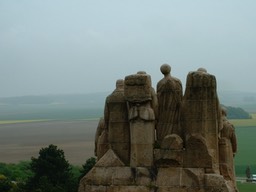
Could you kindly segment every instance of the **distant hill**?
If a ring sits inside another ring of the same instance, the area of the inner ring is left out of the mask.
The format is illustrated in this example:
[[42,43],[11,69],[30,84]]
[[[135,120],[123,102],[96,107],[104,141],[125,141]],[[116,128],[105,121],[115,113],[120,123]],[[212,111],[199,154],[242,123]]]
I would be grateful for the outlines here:
[[243,109],[239,107],[224,106],[222,107],[226,108],[227,114],[227,118],[230,119],[250,119],[253,117],[250,114]]
[[222,92],[218,92],[220,103],[226,106],[239,107],[250,113],[256,113],[256,92],[250,92],[232,91],[220,91]]
[[[74,119],[97,118],[103,116],[103,111],[106,97],[111,93],[103,92],[101,93],[81,94],[59,95],[52,95],[30,96],[0,98],[0,120],[37,119]],[[251,113],[256,112],[256,93],[234,92],[235,91],[229,92],[218,92],[220,103],[228,107],[241,108],[247,112]],[[236,110],[231,109],[234,111],[241,111],[240,109]]]
[[[104,106],[105,99],[109,93],[105,92],[99,92],[101,93],[79,94],[53,95],[28,96],[0,98],[0,106],[3,105],[48,105],[71,106],[91,108],[103,108]],[[229,91],[219,91],[218,94],[220,103],[226,106],[240,107],[250,112],[256,112],[256,92],[251,92]]]
[[13,97],[5,98],[0,98],[0,120],[20,120],[43,119],[66,120],[73,119],[85,119],[98,118],[103,116],[103,112],[106,96],[110,93],[93,93],[91,94],[84,94],[62,95],[54,95],[32,96]]
[[64,106],[69,107],[74,106],[72,107],[76,107],[97,108],[103,108],[104,106],[105,98],[109,93],[103,92],[105,93],[97,93],[85,94],[55,95],[46,95],[34,96],[30,96],[12,97],[0,98],[0,106],[7,105],[58,105],[64,107]]

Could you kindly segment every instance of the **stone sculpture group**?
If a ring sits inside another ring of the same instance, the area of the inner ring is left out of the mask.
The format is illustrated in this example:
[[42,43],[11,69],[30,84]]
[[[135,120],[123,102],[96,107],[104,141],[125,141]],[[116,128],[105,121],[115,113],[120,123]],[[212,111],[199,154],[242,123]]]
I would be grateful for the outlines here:
[[97,158],[97,162],[90,172],[80,180],[79,192],[205,192],[237,192],[233,159],[237,149],[236,137],[233,125],[227,120],[225,109],[221,107],[217,94],[217,85],[215,76],[210,74],[203,68],[188,73],[184,96],[180,79],[171,76],[171,67],[167,64],[163,64],[160,69],[164,77],[158,82],[156,92],[152,86],[150,75],[142,71],[135,74],[126,76],[124,80],[117,80],[115,90],[106,99],[104,113],[104,118],[100,118],[95,138],[95,154]]

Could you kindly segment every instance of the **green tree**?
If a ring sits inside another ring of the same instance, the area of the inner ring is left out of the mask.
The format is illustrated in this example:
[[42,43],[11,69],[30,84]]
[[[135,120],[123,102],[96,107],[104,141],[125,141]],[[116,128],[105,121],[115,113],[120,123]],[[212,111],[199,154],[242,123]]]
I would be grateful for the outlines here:
[[64,151],[57,148],[58,147],[52,144],[45,148],[42,148],[39,152],[39,157],[37,158],[32,157],[31,160],[30,168],[33,173],[33,175],[29,180],[26,186],[27,190],[31,190],[34,191],[39,190],[42,192],[71,192],[76,191],[77,187],[76,188],[76,183],[73,178],[71,167],[67,160],[65,158]]
[[247,166],[246,171],[245,171],[247,179],[251,179],[252,177],[251,170],[249,166]]
[[87,174],[93,167],[96,163],[96,158],[94,157],[90,157],[92,158],[87,159],[85,163],[85,164],[82,165],[83,169],[79,172],[81,172],[80,178],[79,176],[79,180]]
[[252,118],[250,114],[243,109],[239,107],[224,106],[224,104],[223,107],[225,107],[227,110],[227,118],[230,119],[250,119]]
[[0,175],[0,191],[3,192],[9,192],[12,188],[12,184],[10,180],[6,177],[4,175]]

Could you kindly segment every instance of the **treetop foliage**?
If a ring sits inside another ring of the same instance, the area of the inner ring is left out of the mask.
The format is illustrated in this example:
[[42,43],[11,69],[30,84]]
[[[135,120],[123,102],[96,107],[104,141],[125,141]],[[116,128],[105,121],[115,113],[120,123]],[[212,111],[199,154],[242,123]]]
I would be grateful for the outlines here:
[[230,119],[250,119],[252,118],[250,114],[243,109],[239,107],[224,106],[227,110],[227,118]]

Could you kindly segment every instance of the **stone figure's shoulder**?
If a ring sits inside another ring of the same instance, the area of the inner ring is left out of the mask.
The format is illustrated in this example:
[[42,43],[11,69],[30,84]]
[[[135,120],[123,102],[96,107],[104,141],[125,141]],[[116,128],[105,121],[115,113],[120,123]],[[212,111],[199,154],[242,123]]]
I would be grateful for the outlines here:
[[111,93],[111,94],[107,96],[106,100],[107,104],[109,102],[111,102],[119,100],[124,100],[124,91],[116,90]]
[[182,85],[181,81],[179,81],[181,80],[175,77],[173,77],[173,81],[174,80],[176,84]]

